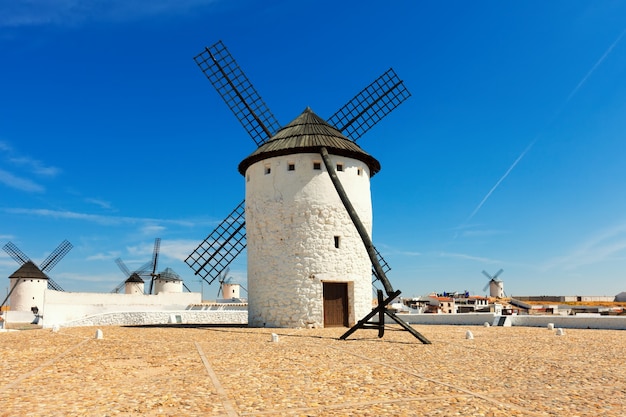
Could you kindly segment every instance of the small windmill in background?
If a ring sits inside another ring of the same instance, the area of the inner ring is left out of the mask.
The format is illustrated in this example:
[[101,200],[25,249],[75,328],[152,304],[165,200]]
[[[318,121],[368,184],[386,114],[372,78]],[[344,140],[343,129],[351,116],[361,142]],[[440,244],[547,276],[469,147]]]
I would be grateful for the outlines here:
[[33,261],[13,243],[9,242],[2,247],[12,258],[20,264],[20,267],[9,277],[11,281],[11,288],[6,297],[0,305],[1,312],[6,302],[11,299],[11,309],[18,311],[27,311],[30,309],[35,315],[34,324],[38,323],[39,317],[39,307],[43,305],[44,294],[46,289],[60,291],[65,291],[54,281],[47,274],[73,247],[69,241],[64,240],[39,266],[35,265]]
[[48,289],[51,289],[59,291],[65,291],[45,273],[48,272],[72,249],[73,245],[65,239],[37,268],[29,257],[10,241],[2,247],[16,262],[18,262],[21,268],[28,264],[33,264],[41,273],[45,274],[48,280]]
[[144,292],[143,287],[145,283],[143,277],[149,277],[150,281],[149,294],[152,294],[154,286],[154,282],[160,275],[156,272],[157,268],[160,245],[161,238],[156,238],[155,241],[152,259],[136,270],[132,271],[125,265],[121,258],[117,258],[115,261],[122,272],[127,278],[114,289],[110,292],[118,293],[128,284],[141,288],[140,292]]
[[233,277],[228,275],[230,268],[228,267],[218,276],[219,287],[217,295],[217,299],[221,301],[231,300],[236,301],[240,301],[240,288],[247,292],[247,289],[240,284],[233,281]]
[[224,292],[223,288],[225,283],[230,284],[232,280],[232,277],[227,277],[228,274],[230,270],[230,268],[228,267],[222,271],[219,275],[218,278],[219,286],[217,295],[217,299],[219,299],[220,295],[224,296]]
[[506,295],[503,288],[503,281],[497,279],[502,273],[504,269],[500,269],[493,275],[491,275],[484,270],[482,272],[489,280],[483,288],[484,293],[489,287],[489,296],[499,298],[504,298]]

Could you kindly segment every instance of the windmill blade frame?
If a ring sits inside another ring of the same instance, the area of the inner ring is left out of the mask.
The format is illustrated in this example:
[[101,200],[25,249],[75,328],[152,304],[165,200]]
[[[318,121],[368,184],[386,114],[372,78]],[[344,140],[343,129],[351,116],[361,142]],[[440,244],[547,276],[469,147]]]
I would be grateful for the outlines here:
[[281,126],[241,69],[221,40],[194,57],[196,63],[257,145],[260,146],[278,131]]
[[194,274],[198,275],[210,284],[217,278],[220,274],[246,247],[245,221],[245,199],[215,228],[186,259],[185,262],[194,270]]
[[408,90],[391,67],[354,97],[327,120],[330,124],[334,126],[346,136],[355,142],[394,109],[411,96]]
[[130,277],[132,273],[125,264],[122,260],[121,258],[117,258],[116,260],[115,258],[115,263],[117,264],[120,269],[124,274],[126,278],[126,279]]
[[15,245],[11,242],[9,242],[2,247],[8,255],[9,254],[18,264],[22,265],[32,260]]
[[151,281],[150,282],[149,294],[152,294],[154,286],[154,282],[158,275],[156,272],[157,268],[158,258],[160,247],[161,240],[160,238],[156,238],[155,240],[153,252],[153,256],[151,261],[152,263]]
[[40,266],[40,270],[45,273],[49,271],[56,266],[61,259],[74,247],[69,241],[65,240],[42,262]]

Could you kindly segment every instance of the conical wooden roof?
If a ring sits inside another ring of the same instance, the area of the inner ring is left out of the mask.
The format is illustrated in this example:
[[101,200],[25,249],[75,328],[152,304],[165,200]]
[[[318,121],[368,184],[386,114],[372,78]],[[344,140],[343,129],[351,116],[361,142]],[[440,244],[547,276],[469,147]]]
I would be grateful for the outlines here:
[[130,276],[125,282],[126,283],[144,283],[144,280],[135,272],[133,272]]
[[162,280],[171,281],[183,281],[180,277],[173,269],[168,267],[159,274],[159,278]]
[[370,170],[370,176],[374,176],[380,169],[380,163],[373,157],[361,149],[356,143],[345,136],[338,130],[314,113],[308,106],[302,114],[280,130],[269,140],[252,153],[239,164],[238,170],[243,176],[249,166],[259,161],[272,157],[300,153],[320,153],[321,147],[326,147],[330,154],[344,156],[360,160],[367,164]]
[[31,261],[27,261],[11,275],[10,274],[9,278],[29,279],[49,279],[47,275],[43,272]]

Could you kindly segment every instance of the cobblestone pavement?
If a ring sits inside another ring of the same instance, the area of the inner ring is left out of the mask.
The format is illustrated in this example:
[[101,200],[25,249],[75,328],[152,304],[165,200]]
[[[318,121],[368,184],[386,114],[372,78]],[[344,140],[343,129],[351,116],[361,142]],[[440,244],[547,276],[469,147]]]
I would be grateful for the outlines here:
[[[389,327],[380,340],[375,330],[359,330],[347,340],[337,340],[347,329],[260,329],[228,327],[101,327],[103,339],[95,339],[96,327],[27,330],[0,333],[0,416],[428,416],[626,416],[626,331],[568,329],[563,336],[546,328],[447,326],[416,326],[417,330],[433,342],[427,346],[397,327]],[[473,339],[466,339],[468,329],[473,333]],[[272,332],[278,336],[278,341],[272,341]]]

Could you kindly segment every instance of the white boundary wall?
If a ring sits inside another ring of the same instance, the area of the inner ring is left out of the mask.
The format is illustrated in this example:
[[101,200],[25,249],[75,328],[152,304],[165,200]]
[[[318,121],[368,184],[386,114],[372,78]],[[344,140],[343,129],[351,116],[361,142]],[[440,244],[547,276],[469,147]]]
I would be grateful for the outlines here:
[[[247,325],[247,310],[223,310],[201,311],[179,310],[177,311],[154,311],[150,312],[124,311],[104,313],[95,315],[72,321],[59,324],[59,327],[103,326],[144,325],[173,324],[236,324]],[[55,323],[51,323],[44,319],[43,324],[43,328],[51,328],[55,326]]]
[[135,294],[97,293],[62,292],[51,290],[46,290],[44,296],[44,308],[38,312],[43,318],[44,324],[52,326],[56,324],[61,325],[65,323],[79,320],[89,316],[107,313],[126,312],[166,312],[180,310],[184,310],[187,306],[201,302],[201,293],[160,293],[155,295]]
[[[554,324],[555,328],[603,329],[622,330],[626,330],[626,316],[588,316],[576,315],[570,316],[548,315],[509,315],[505,316],[510,319],[512,326],[531,327],[546,327],[550,323]],[[406,322],[410,324],[433,325],[483,325],[487,321],[490,325],[494,322],[494,318],[499,316],[493,313],[465,313],[463,314],[399,314],[398,316]],[[385,324],[391,324],[395,323],[391,318],[386,317]]]

